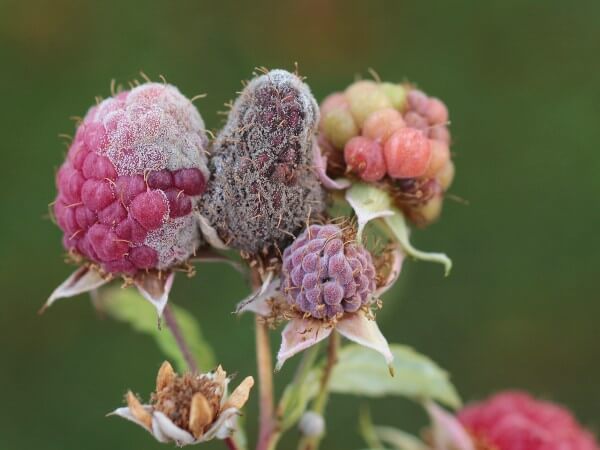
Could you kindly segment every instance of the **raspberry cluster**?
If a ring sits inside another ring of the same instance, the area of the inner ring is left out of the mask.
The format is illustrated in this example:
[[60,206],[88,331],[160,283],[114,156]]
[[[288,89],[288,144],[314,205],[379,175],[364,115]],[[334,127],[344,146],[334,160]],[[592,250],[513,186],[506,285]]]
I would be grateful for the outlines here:
[[251,253],[255,253],[277,246],[282,249],[302,227],[311,215],[315,216],[324,209],[323,191],[313,168],[313,149],[319,116],[318,106],[308,87],[298,76],[283,70],[274,70],[252,80],[244,89],[230,111],[226,125],[217,137],[212,147],[211,170],[212,176],[206,193],[201,200],[201,213],[216,230],[219,236],[227,245]]
[[486,401],[468,406],[461,411],[458,417],[460,421],[473,437],[479,448],[501,450],[598,450],[599,448],[591,433],[581,427],[569,411],[557,405],[548,402],[536,400],[527,394],[518,392],[504,392],[494,396]]
[[135,275],[139,270],[154,269],[165,269],[185,261],[199,245],[200,237],[195,217],[192,213],[199,197],[205,190],[208,173],[204,152],[207,145],[204,123],[192,103],[172,85],[147,83],[106,99],[90,109],[78,127],[66,159],[56,175],[57,196],[54,205],[54,213],[59,226],[64,233],[63,242],[66,249],[100,266],[106,272],[114,274]]
[[355,312],[372,301],[372,294],[376,287],[376,272],[371,255],[366,249],[353,241],[345,242],[342,229],[336,225],[312,225],[296,238],[294,242],[286,248],[283,254],[282,279],[282,289],[289,303],[314,318],[330,320],[341,317],[344,312]]
[[450,158],[450,135],[447,127],[448,113],[443,102],[407,85],[362,80],[354,83],[344,91],[331,94],[322,102],[319,143],[332,162],[331,170],[335,176],[350,172],[363,181],[381,184],[390,191],[397,204],[414,223],[424,226],[434,221],[440,214],[444,192],[448,189],[454,176],[454,166]]

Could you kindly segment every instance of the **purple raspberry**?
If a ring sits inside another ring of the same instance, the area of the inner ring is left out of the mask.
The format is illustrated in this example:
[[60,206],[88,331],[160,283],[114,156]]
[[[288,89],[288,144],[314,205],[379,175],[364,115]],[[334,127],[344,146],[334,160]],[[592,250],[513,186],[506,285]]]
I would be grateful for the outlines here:
[[298,76],[282,70],[274,70],[254,79],[248,84],[234,104],[225,127],[218,136],[212,147],[211,171],[212,175],[208,189],[200,204],[200,212],[216,230],[221,239],[229,246],[252,253],[277,246],[284,248],[292,236],[298,233],[309,218],[324,211],[323,191],[313,168],[313,148],[318,120],[318,106],[309,89]]
[[364,247],[353,241],[345,242],[342,230],[337,225],[312,225],[300,235],[296,239],[283,253],[282,282],[283,289],[289,302],[302,312],[308,314],[317,319],[333,319],[347,312],[352,313],[371,302],[371,295],[376,287],[376,272],[371,255]]
[[165,269],[184,261],[195,251],[200,241],[197,220],[191,212],[204,190],[209,175],[204,154],[207,144],[203,120],[191,102],[172,85],[147,83],[130,90],[120,93],[103,101],[90,109],[78,128],[66,160],[57,172],[56,181],[58,194],[53,207],[57,222],[64,233],[63,243],[68,250],[100,266],[108,273],[134,275],[140,270],[153,269]]
[[422,91],[413,88],[408,91],[407,98],[407,107],[404,113],[404,120],[407,126],[421,130],[426,133],[429,138],[445,142],[446,144],[450,144],[451,137],[447,126],[448,122],[448,111],[446,105],[439,99],[434,97],[430,97]]

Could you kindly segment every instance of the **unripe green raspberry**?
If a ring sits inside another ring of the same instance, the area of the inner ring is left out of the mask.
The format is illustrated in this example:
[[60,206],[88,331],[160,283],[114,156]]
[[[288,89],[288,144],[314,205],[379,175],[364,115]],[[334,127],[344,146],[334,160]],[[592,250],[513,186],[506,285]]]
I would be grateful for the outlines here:
[[348,109],[341,108],[337,108],[330,111],[323,117],[321,126],[323,131],[334,146],[339,149],[343,149],[345,145],[350,139],[359,134],[359,130],[352,114]]
[[407,95],[407,91],[405,87],[401,84],[397,84],[386,82],[380,83],[380,88],[385,94],[391,102],[392,107],[400,111],[404,109],[406,105]]
[[393,106],[387,95],[382,91],[377,83],[373,81],[364,80],[355,83],[346,90],[346,96],[350,105],[350,110],[356,121],[358,126],[362,128],[364,122],[370,114],[380,109]]

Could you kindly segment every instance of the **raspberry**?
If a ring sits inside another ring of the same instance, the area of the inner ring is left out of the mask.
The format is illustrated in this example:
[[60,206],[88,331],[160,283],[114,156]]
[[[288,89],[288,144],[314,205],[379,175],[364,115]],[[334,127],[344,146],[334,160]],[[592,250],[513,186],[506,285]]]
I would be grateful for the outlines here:
[[108,273],[134,275],[141,269],[166,269],[187,259],[200,244],[200,236],[192,210],[204,190],[208,174],[204,153],[207,143],[202,119],[192,104],[174,86],[154,83],[147,83],[103,101],[90,109],[78,128],[66,160],[58,171],[56,179],[58,192],[54,206],[54,212],[59,226],[65,233],[64,242],[66,248],[101,266]]
[[549,402],[537,400],[524,393],[508,391],[498,394],[483,402],[468,406],[459,413],[458,419],[474,438],[476,442],[480,443],[486,448],[493,448],[499,450],[518,450],[522,449],[533,450],[599,450],[598,445],[591,433],[581,427],[569,411],[564,408]]
[[353,138],[345,145],[344,152],[345,160],[348,170],[357,173],[362,180],[369,182],[382,180],[386,173],[386,166],[381,145],[374,141],[365,137],[358,136]]
[[295,239],[283,252],[282,285],[288,301],[302,312],[308,314],[314,318],[331,320],[339,317],[345,312],[355,312],[369,303],[376,286],[376,274],[371,255],[365,248],[353,242],[345,242],[342,231],[337,225],[312,225]]
[[[352,83],[345,91],[332,94],[323,100],[319,140],[320,147],[327,157],[327,175],[332,178],[344,177],[351,173],[356,174],[362,181],[377,182],[379,187],[388,191],[395,200],[395,205],[412,221],[421,226],[430,224],[440,215],[445,192],[449,187],[455,174],[449,147],[451,139],[448,127],[448,110],[443,102],[407,84],[397,84],[367,80]],[[383,149],[383,161],[379,162],[379,152],[375,143]],[[340,156],[339,149],[344,149],[344,160]]]
[[363,135],[379,142],[383,143],[396,131],[406,126],[401,114],[396,109],[390,108],[385,108],[374,112],[366,119],[363,129]]
[[313,167],[313,147],[316,143],[315,134],[318,121],[318,107],[308,87],[297,76],[282,70],[274,70],[256,78],[249,83],[236,101],[229,115],[227,124],[217,137],[212,148],[211,168],[213,174],[206,193],[200,202],[201,214],[215,229],[223,241],[232,247],[252,253],[277,246],[284,248],[292,236],[299,231],[311,215],[319,214],[324,209],[323,191]]
[[376,111],[387,107],[391,107],[392,103],[384,91],[380,89],[378,84],[373,81],[368,80],[364,80],[355,83],[346,90],[346,96],[349,102],[351,111],[358,125],[362,127],[367,117],[372,113]]
[[428,138],[440,140],[448,144],[450,143],[450,135],[447,128],[448,116],[448,111],[446,105],[439,99],[427,96],[424,92],[416,89],[410,89],[407,95],[407,109],[404,115],[405,120],[408,126],[420,129],[427,134]]
[[413,128],[402,128],[392,134],[385,144],[383,151],[387,168],[388,175],[393,178],[413,178],[422,176],[426,171],[430,161],[431,155],[431,145],[429,141],[421,131]]

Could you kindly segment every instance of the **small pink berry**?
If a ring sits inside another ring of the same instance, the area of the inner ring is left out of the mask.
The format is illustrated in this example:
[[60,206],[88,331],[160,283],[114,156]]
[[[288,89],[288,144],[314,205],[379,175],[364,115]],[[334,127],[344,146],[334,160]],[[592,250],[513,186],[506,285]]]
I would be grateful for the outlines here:
[[331,94],[324,99],[320,106],[320,111],[321,117],[325,117],[328,113],[336,109],[349,109],[349,103],[344,94],[345,93],[337,92],[332,94]]
[[192,203],[190,197],[183,192],[176,188],[172,188],[165,191],[166,196],[169,204],[169,216],[172,218],[180,217],[184,216],[188,214],[192,211]]
[[363,126],[363,136],[374,140],[382,144],[396,131],[405,126],[405,123],[400,112],[393,108],[385,108],[374,112],[367,118]]
[[120,239],[126,240],[131,242],[134,244],[138,244],[143,243],[147,235],[147,231],[133,218],[129,217],[118,224],[115,229],[115,232]]
[[114,200],[114,196],[109,181],[92,179],[87,179],[82,187],[81,196],[84,205],[94,212],[97,212],[109,205]]
[[427,106],[425,111],[425,115],[428,119],[431,124],[446,124],[448,121],[448,111],[446,105],[440,100],[436,98],[430,98],[428,101]]
[[150,172],[147,178],[147,182],[148,186],[152,189],[160,189],[165,190],[173,186],[173,177],[170,171],[163,169],[162,170]]
[[100,223],[108,225],[115,225],[119,223],[126,218],[128,214],[126,210],[120,202],[121,201],[116,200],[102,210],[98,212],[97,218]]
[[206,187],[206,182],[202,172],[198,169],[193,168],[189,169],[181,169],[174,172],[173,178],[175,187],[182,189],[186,195],[199,195],[203,193]]
[[83,176],[87,179],[93,178],[99,180],[107,179],[114,180],[116,177],[116,172],[113,165],[107,157],[99,155],[91,151],[86,157],[83,163],[82,170]]
[[361,136],[357,136],[348,141],[344,148],[344,157],[348,170],[358,174],[361,179],[368,182],[380,181],[386,174],[386,165],[384,160],[382,146],[374,140]]
[[137,220],[141,226],[150,231],[159,228],[165,219],[168,212],[168,203],[166,195],[160,189],[139,194],[132,202],[130,208],[130,212],[135,220]]
[[450,151],[447,143],[446,142],[430,139],[431,151],[431,158],[427,169],[424,175],[425,177],[430,178],[434,177],[441,169],[443,167],[447,164],[450,159]]
[[412,128],[402,128],[394,133],[386,142],[383,151],[388,174],[391,178],[413,178],[422,176],[426,171],[430,161],[431,155],[431,146],[429,141],[422,131]]
[[132,176],[124,175],[117,178],[115,188],[117,197],[124,205],[128,206],[135,197],[145,191],[146,191],[146,184],[142,175],[134,175]]
[[147,246],[140,246],[132,248],[129,254],[129,260],[139,269],[143,269],[150,268],[155,266],[158,260],[157,252],[153,249]]

